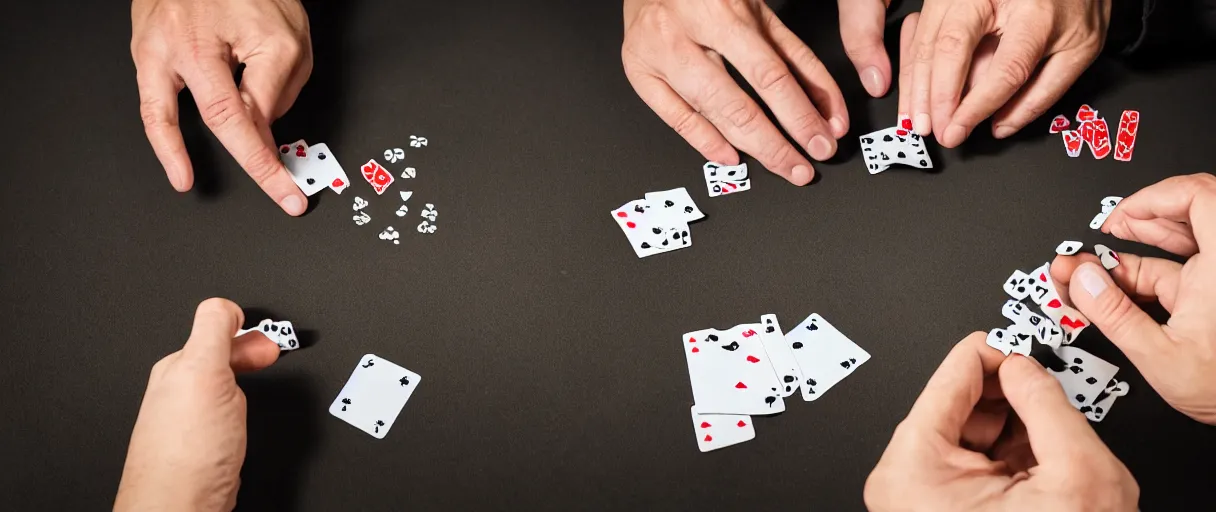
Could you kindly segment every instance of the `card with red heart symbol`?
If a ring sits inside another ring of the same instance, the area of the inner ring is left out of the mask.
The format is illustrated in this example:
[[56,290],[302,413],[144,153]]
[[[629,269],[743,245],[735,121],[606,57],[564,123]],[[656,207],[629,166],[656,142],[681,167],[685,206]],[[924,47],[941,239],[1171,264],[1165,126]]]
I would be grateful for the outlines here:
[[701,452],[707,452],[746,442],[755,438],[755,431],[751,416],[742,415],[710,414],[703,415],[698,413],[696,405],[691,407],[692,420],[698,446]]
[[381,195],[391,185],[394,180],[393,176],[380,164],[374,158],[371,159],[361,167],[361,172],[366,181],[372,186],[377,195]]
[[[302,140],[292,144],[280,147],[280,159],[291,175],[293,180],[305,195],[310,196],[327,187],[339,194],[349,186],[350,182],[345,172],[326,144],[322,143],[309,147]],[[301,152],[305,155],[300,157]]]
[[727,330],[706,329],[684,334],[682,339],[696,406],[701,414],[734,414],[763,415],[776,414],[785,411],[785,404],[779,393],[781,386],[765,351],[760,334],[763,330],[762,324],[743,324]]

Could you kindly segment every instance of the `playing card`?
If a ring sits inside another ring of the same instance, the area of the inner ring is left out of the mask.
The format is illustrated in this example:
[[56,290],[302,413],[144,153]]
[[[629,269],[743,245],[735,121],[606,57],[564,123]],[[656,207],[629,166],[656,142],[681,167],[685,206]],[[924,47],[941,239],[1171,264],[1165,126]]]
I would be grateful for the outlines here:
[[778,394],[784,398],[792,395],[794,391],[798,389],[802,380],[800,368],[785,337],[775,314],[766,314],[761,317],[761,324],[763,328],[760,332],[761,341],[781,385]]
[[1055,350],[1056,355],[1063,361],[1063,368],[1058,370],[1048,365],[1048,372],[1059,381],[1071,403],[1079,409],[1091,403],[1105,387],[1118,371],[1117,367],[1079,348],[1070,346],[1063,346]]
[[1057,115],[1052,121],[1049,131],[1050,134],[1054,134],[1059,133],[1068,129],[1070,125],[1070,123],[1067,117],[1063,115]]
[[924,147],[923,140],[920,136],[905,129],[900,126],[896,126],[860,136],[863,155],[868,171],[872,174],[880,173],[888,169],[891,165],[900,164],[923,169],[932,167],[932,162]]
[[1010,336],[1006,329],[996,328],[989,331],[986,340],[987,345],[1002,352],[1005,356],[1009,356],[1012,352],[1012,347],[1009,343]]
[[818,314],[812,314],[787,334],[785,339],[790,346],[803,376],[802,387],[804,401],[812,401],[817,399],[871,358],[868,353],[853,342]]
[[[291,175],[293,180],[304,194],[310,196],[327,187],[339,194],[349,186],[349,178],[325,143],[315,145],[311,147],[304,145],[303,141],[299,141],[289,146],[280,147],[280,158]],[[283,147],[289,147],[289,151],[284,155]],[[307,157],[300,157],[301,150],[305,153]]]
[[260,332],[271,341],[276,343],[280,347],[281,351],[289,351],[298,349],[300,347],[294,326],[288,321],[280,321],[276,322],[270,319],[264,319],[254,327],[249,329],[243,329],[236,332],[235,337],[239,337],[249,332],[255,331]]
[[1063,141],[1064,141],[1067,156],[1075,158],[1080,156],[1084,141],[1079,131],[1075,130],[1065,130],[1061,132]]
[[371,159],[361,167],[361,172],[366,181],[372,186],[377,195],[381,195],[391,184],[394,180],[393,176],[382,166],[375,160],[375,159]]
[[656,192],[650,192],[645,195],[646,202],[655,210],[655,214],[669,220],[671,224],[688,223],[701,219],[705,216],[698,208],[685,188],[680,188]]
[[400,412],[420,382],[421,376],[374,354],[366,354],[360,360],[346,384],[331,405],[329,411],[332,415],[379,439],[383,439],[392,427]]
[[1100,244],[1094,245],[1095,253],[1099,258],[1102,265],[1106,270],[1111,270],[1119,266],[1120,262],[1120,257],[1116,252],[1104,245]]
[[1128,110],[1124,110],[1121,116],[1117,131],[1115,140],[1114,159],[1118,161],[1122,161],[1126,162],[1131,160],[1133,153],[1139,125],[1140,115],[1138,111]]
[[1056,254],[1067,256],[1076,254],[1083,246],[1082,242],[1074,241],[1063,241],[1056,249]]
[[1098,112],[1088,105],[1084,103],[1079,109],[1076,115],[1077,122],[1091,121],[1097,118]]
[[755,438],[755,430],[750,416],[722,414],[704,415],[699,414],[695,405],[691,409],[692,420],[699,450],[703,453],[748,441]]
[[[641,258],[690,246],[691,238],[687,223],[663,218],[656,214],[648,216],[651,207],[645,199],[631,201],[610,213],[625,234],[636,255]],[[666,225],[666,221],[676,222]]]
[[1124,198],[1117,196],[1109,196],[1100,201],[1101,207],[1101,211],[1104,213],[1110,214]]
[[1054,283],[1050,275],[1050,263],[1045,263],[1038,268],[1032,271],[1029,275],[1031,291],[1028,296],[1036,305],[1042,306],[1047,299],[1055,293]]
[[1028,275],[1016,269],[1005,282],[1003,288],[1005,292],[1015,300],[1020,301],[1028,296],[1031,291],[1031,281]]
[[[1035,331],[1034,337],[1041,343],[1049,346],[1055,349],[1060,347],[1064,339],[1063,332],[1059,327],[1049,320],[1041,323]],[[1030,354],[1028,350],[1024,355]]]
[[1030,354],[1033,344],[1033,340],[1036,331],[1027,324],[1021,324],[1015,323],[1005,328],[1005,332],[1006,336],[1005,341],[1012,353],[1017,353],[1025,356]]
[[1096,230],[1100,230],[1109,216],[1110,212],[1104,211],[1098,213],[1091,221],[1089,225],[1090,228]]
[[703,167],[703,172],[710,197],[716,197],[721,195],[750,190],[750,182],[746,162],[733,166],[728,166],[715,162],[707,162]]
[[763,415],[779,413],[785,411],[785,404],[778,392],[781,386],[765,351],[759,334],[764,328],[759,324],[743,324],[725,331],[707,329],[684,334],[682,339],[697,411],[702,414],[736,414]]
[[1086,122],[1091,124],[1093,131],[1092,140],[1088,141],[1094,158],[1099,160],[1103,159],[1111,153],[1112,149],[1111,137],[1110,136],[1108,126],[1105,120],[1101,118]]
[[1079,409],[1090,421],[1100,422],[1110,410],[1116,398],[1122,396],[1126,396],[1130,389],[1129,385],[1125,382],[1120,382],[1112,378],[1106,389],[1095,399],[1093,404],[1084,406]]

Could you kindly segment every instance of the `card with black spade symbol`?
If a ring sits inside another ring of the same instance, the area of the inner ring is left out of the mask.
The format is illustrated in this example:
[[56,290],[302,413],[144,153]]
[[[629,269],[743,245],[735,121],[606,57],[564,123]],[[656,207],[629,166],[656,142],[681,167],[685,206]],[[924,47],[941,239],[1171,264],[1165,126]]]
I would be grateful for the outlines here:
[[763,328],[760,332],[762,343],[782,387],[779,391],[779,396],[784,398],[793,394],[799,387],[802,380],[801,371],[789,345],[785,340],[783,331],[775,314],[766,314],[761,317],[761,324]]
[[[350,184],[348,177],[326,144],[322,143],[306,148],[306,157],[300,157],[298,151],[294,150],[285,153],[280,149],[280,159],[291,175],[293,180],[305,195],[311,196],[327,187],[339,194],[347,188]],[[297,141],[292,147],[303,144],[303,141]]]
[[421,379],[420,375],[373,354],[366,354],[360,360],[347,382],[330,407],[330,414],[379,439],[383,439],[392,427],[399,414],[414,392]]
[[805,402],[818,399],[832,387],[855,371],[860,366],[869,360],[870,355],[838,330],[818,314],[813,314],[784,336],[789,344],[802,372],[802,391]]
[[724,331],[708,329],[687,333],[681,339],[688,366],[697,411],[701,414],[769,415],[784,412],[785,404],[779,393],[781,386],[765,351],[760,336],[764,326],[758,324],[743,324]]
[[686,189],[682,187],[675,189],[646,193],[645,198],[646,202],[654,209],[654,213],[668,220],[668,224],[690,223],[705,217],[693,200]]

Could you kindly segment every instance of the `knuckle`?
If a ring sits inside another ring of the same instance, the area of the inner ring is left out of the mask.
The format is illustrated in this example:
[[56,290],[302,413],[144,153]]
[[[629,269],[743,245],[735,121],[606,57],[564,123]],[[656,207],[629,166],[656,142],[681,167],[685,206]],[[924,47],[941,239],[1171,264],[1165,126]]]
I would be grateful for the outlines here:
[[239,116],[244,112],[245,106],[238,96],[230,93],[223,93],[205,104],[200,111],[205,124],[214,131],[221,129]]
[[733,126],[739,129],[745,134],[754,132],[758,127],[758,120],[763,117],[760,109],[747,99],[739,98],[728,102],[723,105],[721,111],[721,115]]
[[1126,339],[1126,335],[1131,331],[1133,325],[1132,321],[1135,317],[1132,313],[1138,308],[1126,295],[1120,294],[1111,294],[1115,297],[1104,301],[1098,305],[1102,315],[1108,319],[1108,323],[1112,338]]
[[699,114],[690,110],[678,113],[671,124],[671,126],[678,134],[687,139],[695,132],[698,125],[698,119]]
[[924,63],[928,63],[932,61],[935,48],[934,43],[929,41],[917,43],[914,44],[914,55],[917,62]]
[[953,28],[952,30],[945,30],[939,34],[934,47],[936,53],[952,56],[961,56],[966,54],[970,51],[967,47],[968,34]]
[[790,159],[795,152],[791,145],[787,143],[784,139],[769,141],[760,151],[758,157],[765,165],[768,169],[775,169],[783,167],[781,163]]
[[281,34],[269,37],[265,41],[269,52],[288,62],[296,62],[304,56],[304,44],[298,39],[288,34]]
[[757,89],[767,91],[775,91],[783,89],[789,86],[793,77],[787,66],[779,62],[767,62],[758,66],[755,72],[757,83]]
[[1198,173],[1186,177],[1190,184],[1210,196],[1216,195],[1216,176],[1209,173]]
[[1030,77],[1033,71],[1033,59],[1027,58],[1015,58],[1008,63],[1001,69],[996,71],[996,79],[1007,88],[1014,90],[1019,89]]
[[259,145],[255,148],[253,153],[245,156],[241,161],[244,165],[247,173],[260,186],[270,179],[278,169],[280,164],[276,153],[267,150]]
[[164,114],[164,105],[162,99],[155,97],[146,97],[140,100],[139,110],[141,119],[145,129],[159,128],[165,126],[171,126],[175,124],[169,117]]

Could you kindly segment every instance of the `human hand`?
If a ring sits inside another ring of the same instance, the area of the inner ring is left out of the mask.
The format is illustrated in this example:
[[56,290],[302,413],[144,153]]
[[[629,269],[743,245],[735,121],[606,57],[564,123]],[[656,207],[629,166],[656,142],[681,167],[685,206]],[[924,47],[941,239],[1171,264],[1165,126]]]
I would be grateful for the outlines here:
[[626,76],[643,101],[707,159],[732,165],[740,160],[735,147],[755,157],[764,167],[797,185],[809,184],[814,173],[811,163],[792,146],[751,97],[728,74],[723,59],[730,62],[753,87],[787,133],[816,160],[831,159],[837,148],[836,140],[848,132],[848,116],[842,94],[822,62],[761,0],[624,0],[625,33],[621,54]]
[[[1216,252],[1216,178],[1209,173],[1170,178],[1141,190],[1119,203],[1101,230],[1122,239],[1149,244],[1189,259],[1183,264],[1156,258],[1147,258],[1125,253],[1119,255],[1120,265],[1107,273],[1092,255],[1058,257],[1051,267],[1052,277],[1065,285],[1075,306],[1122,351],[1166,402],[1177,410],[1201,422],[1216,425],[1216,382],[1211,377],[1216,371]],[[1171,316],[1166,325],[1159,325],[1135,303],[1156,300]]]
[[838,7],[840,31],[845,52],[856,68],[862,84],[868,93],[875,98],[883,96],[887,93],[892,79],[891,63],[884,44],[886,12],[891,0],[838,0]]
[[[921,13],[906,20],[901,35],[901,57],[899,113],[911,117],[915,131],[924,136],[935,133],[940,144],[948,148],[960,145],[980,122],[991,116],[993,120],[993,136],[999,139],[1010,136],[1047,111],[1098,56],[1104,43],[1110,17],[1110,0],[926,0]],[[972,70],[978,49],[986,39],[993,43],[986,72],[976,75]]]
[[1090,510],[1135,510],[1140,489],[1128,471],[1100,440],[1081,414],[1071,405],[1058,382],[1031,358],[1015,355],[1008,358],[985,344],[986,335],[978,331],[957,344],[932,376],[906,418],[896,429],[892,440],[865,484],[865,503],[871,511]]
[[[147,136],[173,187],[183,193],[193,186],[194,173],[178,123],[178,92],[188,86],[206,125],[255,182],[290,215],[304,214],[308,202],[279,160],[270,126],[292,106],[312,70],[312,55],[307,16],[298,0],[133,0],[131,52],[137,69],[141,116]],[[238,63],[246,64],[239,89],[235,84],[233,73]]]
[[237,305],[225,299],[209,299],[198,305],[190,337],[182,349],[165,357],[153,366],[144,398],[133,431],[114,510],[230,510],[234,507],[246,445],[246,397],[236,384],[234,371],[252,371],[267,367],[277,360],[280,348],[256,330],[235,339],[234,335],[243,323],[243,313]]

